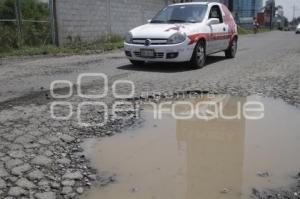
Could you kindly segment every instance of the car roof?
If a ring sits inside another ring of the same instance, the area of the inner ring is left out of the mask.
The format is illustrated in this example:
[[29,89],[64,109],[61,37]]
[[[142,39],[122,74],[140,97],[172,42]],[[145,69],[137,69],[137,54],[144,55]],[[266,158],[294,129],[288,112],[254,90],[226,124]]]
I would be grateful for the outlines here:
[[221,4],[217,2],[187,2],[185,3],[177,3],[169,5],[169,6],[180,5],[202,5],[217,4]]

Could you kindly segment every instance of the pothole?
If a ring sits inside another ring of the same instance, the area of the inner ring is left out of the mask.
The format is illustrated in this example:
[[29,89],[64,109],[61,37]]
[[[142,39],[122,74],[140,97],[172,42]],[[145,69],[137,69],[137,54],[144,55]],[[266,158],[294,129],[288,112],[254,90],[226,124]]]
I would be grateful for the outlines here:
[[[225,95],[212,98],[204,97],[200,99],[194,99],[189,101],[193,106],[182,103],[174,108],[174,102],[164,105],[161,111],[162,119],[155,119],[153,106],[146,105],[142,114],[146,121],[143,127],[129,130],[115,136],[98,140],[90,140],[84,143],[84,147],[94,166],[100,171],[106,171],[116,175],[116,181],[108,186],[94,188],[81,198],[86,199],[98,199],[99,197],[109,199],[140,199],[167,198],[190,199],[206,198],[215,199],[226,198],[235,199],[250,198],[253,189],[258,190],[287,188],[295,182],[295,176],[300,172],[300,159],[296,157],[300,148],[300,113],[298,109],[288,105],[282,101],[255,96],[247,97],[232,97]],[[215,103],[217,104],[218,113],[214,119],[198,118],[197,112],[208,113],[206,116],[214,115]],[[188,119],[175,119],[174,115],[187,116],[192,112],[192,117]],[[224,118],[224,115],[233,117],[232,119]],[[263,109],[257,105],[263,105]],[[240,113],[240,117],[234,117]]]

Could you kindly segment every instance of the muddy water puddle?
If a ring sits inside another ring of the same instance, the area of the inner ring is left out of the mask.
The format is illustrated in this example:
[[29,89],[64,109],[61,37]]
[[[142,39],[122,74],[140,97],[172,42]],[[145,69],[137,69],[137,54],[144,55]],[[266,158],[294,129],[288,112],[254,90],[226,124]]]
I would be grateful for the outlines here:
[[[149,107],[143,111],[143,115],[146,120],[142,128],[127,131],[112,137],[99,140],[89,140],[84,145],[87,154],[91,159],[94,166],[100,171],[105,171],[116,175],[116,182],[105,187],[95,188],[81,198],[86,199],[168,199],[221,199],[226,198],[235,199],[250,198],[252,187],[259,190],[288,187],[294,182],[293,177],[300,172],[300,160],[298,156],[300,149],[300,111],[291,106],[287,105],[282,101],[253,96],[246,98],[228,97],[220,99],[225,114],[232,115],[238,112],[238,101],[242,104],[253,101],[263,103],[264,109],[262,119],[254,120],[243,115],[240,119],[230,119],[220,118],[209,120],[204,120],[194,116],[190,119],[175,119],[165,108],[162,120],[154,119],[153,112]],[[187,113],[187,108],[180,107],[175,112]]]

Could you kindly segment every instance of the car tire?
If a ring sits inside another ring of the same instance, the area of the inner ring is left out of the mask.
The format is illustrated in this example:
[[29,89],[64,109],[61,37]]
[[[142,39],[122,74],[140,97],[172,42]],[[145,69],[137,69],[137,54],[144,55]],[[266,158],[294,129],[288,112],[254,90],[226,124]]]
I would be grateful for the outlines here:
[[199,69],[204,67],[206,60],[206,49],[205,42],[202,40],[200,40],[195,47],[191,60],[190,59],[190,64],[193,69]]
[[230,43],[229,47],[228,48],[225,52],[225,57],[228,58],[234,58],[236,56],[237,50],[237,44],[238,46],[237,42],[237,38],[235,37]]
[[145,62],[143,61],[130,60],[130,63],[131,61],[132,65],[137,66],[141,66],[145,64]]

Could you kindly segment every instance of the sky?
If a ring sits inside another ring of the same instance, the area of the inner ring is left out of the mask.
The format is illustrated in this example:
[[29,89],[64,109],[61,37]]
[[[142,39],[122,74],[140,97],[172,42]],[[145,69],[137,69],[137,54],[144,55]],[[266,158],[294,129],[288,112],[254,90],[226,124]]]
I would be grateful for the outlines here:
[[281,5],[283,6],[284,10],[284,15],[290,20],[292,20],[293,16],[293,6],[295,3],[296,9],[295,16],[298,17],[300,16],[300,0],[275,0],[276,4],[276,6]]

